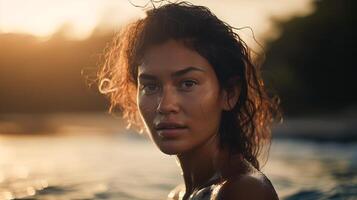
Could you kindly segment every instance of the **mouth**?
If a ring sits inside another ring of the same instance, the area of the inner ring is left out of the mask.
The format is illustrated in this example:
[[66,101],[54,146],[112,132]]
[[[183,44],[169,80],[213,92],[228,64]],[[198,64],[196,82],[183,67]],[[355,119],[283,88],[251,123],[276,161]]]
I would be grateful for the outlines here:
[[181,124],[173,123],[159,123],[155,128],[159,136],[163,138],[174,138],[178,137],[183,134],[187,131],[188,127]]

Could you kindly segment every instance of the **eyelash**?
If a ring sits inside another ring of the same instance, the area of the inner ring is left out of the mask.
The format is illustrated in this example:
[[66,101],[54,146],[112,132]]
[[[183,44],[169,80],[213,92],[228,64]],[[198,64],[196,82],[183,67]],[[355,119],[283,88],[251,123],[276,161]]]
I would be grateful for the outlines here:
[[[198,82],[194,80],[183,80],[185,81],[181,81],[179,84],[179,85],[180,90],[189,92],[190,90],[191,92],[191,88],[198,84]],[[144,91],[145,93],[145,89],[151,86],[156,86],[155,90],[156,88],[157,90],[158,84],[154,83],[149,83],[147,84],[142,84],[140,88],[140,90]],[[193,84],[192,83],[194,84],[187,89],[183,88],[185,89],[180,88],[184,83],[189,83]],[[150,92],[147,94],[152,94],[156,92],[154,92],[150,93]]]
[[189,83],[187,82],[192,83],[194,83],[192,84],[194,85],[189,88],[193,87],[198,84],[197,81],[191,80],[185,80],[181,82],[180,81],[180,86],[185,83]]
[[146,91],[145,89],[151,86],[158,86],[155,84],[143,84],[140,86],[140,90],[144,92],[146,94],[145,90]]

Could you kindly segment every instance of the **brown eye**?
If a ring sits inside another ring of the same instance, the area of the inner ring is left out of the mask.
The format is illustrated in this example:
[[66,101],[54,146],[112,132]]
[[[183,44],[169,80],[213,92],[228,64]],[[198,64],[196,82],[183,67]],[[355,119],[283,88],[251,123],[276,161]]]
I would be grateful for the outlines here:
[[185,90],[190,90],[197,85],[197,82],[192,80],[185,80],[187,81],[182,81],[180,84],[180,89]]
[[141,89],[144,93],[145,94],[152,94],[156,93],[159,89],[159,86],[156,84],[145,84],[147,85],[143,85],[141,88]]

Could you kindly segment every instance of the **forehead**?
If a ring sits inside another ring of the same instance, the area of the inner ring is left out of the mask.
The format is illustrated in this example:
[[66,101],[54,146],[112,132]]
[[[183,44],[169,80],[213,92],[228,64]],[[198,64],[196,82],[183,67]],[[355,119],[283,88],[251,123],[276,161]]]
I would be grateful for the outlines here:
[[185,46],[180,42],[174,40],[170,40],[162,44],[156,45],[151,47],[146,51],[144,55],[143,64],[139,66],[138,70],[139,74],[146,72],[154,74],[166,73],[165,72],[169,73],[183,69],[187,67],[197,67],[201,68],[206,71],[214,72],[212,67],[207,60],[195,51],[190,49]]

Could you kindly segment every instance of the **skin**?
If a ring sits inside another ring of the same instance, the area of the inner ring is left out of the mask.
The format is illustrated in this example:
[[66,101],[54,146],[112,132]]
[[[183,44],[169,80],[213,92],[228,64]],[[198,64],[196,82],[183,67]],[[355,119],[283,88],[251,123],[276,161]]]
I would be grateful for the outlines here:
[[[230,105],[234,105],[239,95],[238,89],[235,96],[227,102],[225,91],[220,89],[216,75],[210,63],[196,52],[185,47],[181,42],[170,40],[165,43],[150,47],[145,54],[143,63],[138,69],[138,86],[137,95],[138,109],[147,131],[153,141],[162,152],[171,155],[176,155],[182,169],[185,186],[183,199],[188,199],[190,195],[203,188],[214,174],[220,171],[224,184],[218,193],[218,199],[234,199],[241,197],[252,199],[273,199],[271,194],[276,194],[269,181],[252,168],[242,162],[241,156],[230,157],[227,151],[218,147],[218,129],[222,111],[230,109]],[[182,124],[185,128],[180,130],[179,134],[168,136],[162,135],[155,127],[158,123],[168,121]],[[176,189],[171,195],[171,199],[178,199],[178,194],[182,189]],[[256,195],[258,191],[262,191],[260,196]]]

